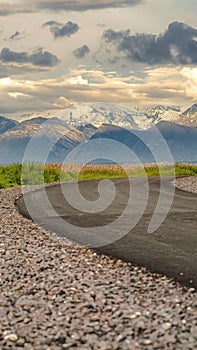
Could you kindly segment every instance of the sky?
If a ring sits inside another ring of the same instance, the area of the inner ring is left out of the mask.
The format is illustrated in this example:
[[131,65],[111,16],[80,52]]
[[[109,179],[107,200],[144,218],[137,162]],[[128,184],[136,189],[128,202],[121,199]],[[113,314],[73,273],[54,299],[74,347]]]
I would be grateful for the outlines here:
[[93,0],[4,0],[0,0],[0,115],[7,116],[14,118],[38,113],[42,115],[56,115],[66,108],[76,104],[98,102],[105,102],[116,103],[127,106],[152,105],[174,105],[189,106],[196,102],[197,98],[197,26],[196,22],[197,0],[101,0],[97,3]]

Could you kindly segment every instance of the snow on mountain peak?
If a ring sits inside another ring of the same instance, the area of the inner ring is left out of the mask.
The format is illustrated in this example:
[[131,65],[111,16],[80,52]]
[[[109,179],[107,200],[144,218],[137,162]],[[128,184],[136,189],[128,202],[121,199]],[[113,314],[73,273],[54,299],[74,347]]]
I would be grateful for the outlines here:
[[[104,124],[111,124],[128,129],[137,129],[141,130],[146,129],[154,125],[163,120],[180,124],[191,126],[197,126],[197,103],[194,104],[186,109],[180,108],[180,106],[165,106],[161,105],[155,106],[138,106],[128,107],[113,103],[99,102],[93,103],[83,103],[69,107],[62,111],[62,110],[55,113],[55,117],[57,117],[69,125],[74,127],[90,125],[98,127]],[[48,115],[48,117],[52,117],[52,115]],[[38,115],[34,116],[38,118]]]
[[91,104],[83,104],[76,106],[70,107],[64,110],[59,117],[60,118],[73,125],[80,124],[92,124],[96,126],[99,126],[103,124],[111,124],[125,128],[132,129],[145,129],[153,123],[151,118],[147,122],[147,116],[143,112],[139,111],[135,108],[131,108],[123,106],[117,104],[105,103],[93,103]]

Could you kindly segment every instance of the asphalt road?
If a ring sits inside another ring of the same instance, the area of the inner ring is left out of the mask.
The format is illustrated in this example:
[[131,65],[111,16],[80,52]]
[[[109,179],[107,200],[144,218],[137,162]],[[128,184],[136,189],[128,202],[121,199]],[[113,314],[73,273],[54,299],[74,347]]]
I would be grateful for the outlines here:
[[[197,289],[197,195],[180,190],[176,188],[171,206],[170,202],[174,189],[171,177],[164,177],[161,182],[159,178],[148,178],[148,184],[149,192],[147,192],[147,183],[145,178],[123,179],[117,179],[103,183],[103,190],[98,188],[99,181],[83,181],[79,183],[80,194],[89,202],[80,202],[76,193],[76,183],[66,183],[27,193],[17,201],[17,207],[21,213],[37,222],[46,229],[59,235],[70,239],[81,244],[87,245],[99,252],[130,262],[137,265],[146,267],[152,272],[164,274],[186,285]],[[105,202],[99,201],[99,195],[98,190],[100,190]],[[70,201],[75,200],[75,209],[68,200],[70,194]],[[106,208],[101,211],[102,205],[106,204]],[[158,207],[159,194],[161,195],[160,202]],[[111,198],[111,202],[106,202]],[[115,197],[113,195],[115,189]]]

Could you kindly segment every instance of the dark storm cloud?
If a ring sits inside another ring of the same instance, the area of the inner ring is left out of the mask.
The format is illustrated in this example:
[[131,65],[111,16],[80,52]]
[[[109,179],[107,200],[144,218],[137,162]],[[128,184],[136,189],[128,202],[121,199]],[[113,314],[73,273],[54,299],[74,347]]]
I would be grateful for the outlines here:
[[37,12],[41,10],[46,9],[53,11],[85,11],[93,9],[116,8],[128,7],[137,5],[145,2],[145,0],[101,0],[97,1],[93,0],[61,0],[55,1],[57,0],[33,0],[30,2],[23,0],[12,4],[3,2],[0,0],[0,16],[5,16],[14,13],[24,13]]
[[49,26],[50,28],[51,33],[53,34],[54,38],[65,37],[69,37],[72,35],[73,35],[78,32],[79,28],[78,24],[74,23],[70,21],[65,24],[62,24],[55,21],[49,21],[43,24],[45,25],[42,26]]
[[197,30],[186,24],[178,22],[172,22],[168,27],[166,31],[158,36],[151,34],[138,34],[131,35],[130,30],[122,31],[115,31],[111,29],[106,30],[103,34],[104,41],[108,44],[112,43],[116,46],[117,50],[125,55],[129,59],[143,63],[153,64],[166,64],[170,63],[183,65],[188,64],[197,64],[197,41],[194,40],[197,36]]
[[88,54],[90,51],[89,47],[87,45],[83,45],[83,46],[73,51],[73,53],[75,57],[81,59],[79,58],[84,58],[86,54]]
[[47,51],[43,51],[41,48],[40,50],[33,54],[29,56],[31,61],[33,65],[40,66],[51,66],[51,67],[56,65],[60,62],[59,61],[56,55],[54,55]]
[[26,52],[18,52],[12,51],[8,48],[3,48],[0,53],[0,61],[3,63],[11,63],[24,64],[28,63],[34,65],[34,66],[47,67],[52,67],[58,64],[59,61],[57,57],[49,52],[45,51],[44,52],[41,48],[37,51],[30,55]]
[[57,10],[76,11],[84,11],[92,9],[114,8],[118,8],[132,6],[143,3],[145,1],[143,0],[101,0],[97,1],[93,0],[71,0],[73,1],[67,0],[65,1],[61,0],[57,1],[49,0],[44,1],[40,0],[42,1],[37,1],[38,7],[41,8],[53,10],[59,11]]

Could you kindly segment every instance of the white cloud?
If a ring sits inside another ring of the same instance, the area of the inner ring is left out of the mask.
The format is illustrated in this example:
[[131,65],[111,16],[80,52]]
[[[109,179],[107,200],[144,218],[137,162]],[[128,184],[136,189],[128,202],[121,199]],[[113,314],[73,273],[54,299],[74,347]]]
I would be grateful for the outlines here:
[[88,85],[88,80],[83,78],[81,75],[76,76],[78,77],[71,77],[70,80],[70,84],[74,84],[75,85],[79,84],[80,85]]
[[104,72],[101,70],[90,70],[83,68],[72,70],[62,80],[50,79],[44,79],[39,81],[21,80],[6,78],[0,79],[0,105],[1,113],[19,115],[25,112],[30,111],[44,112],[49,111],[54,112],[59,109],[64,109],[73,103],[94,102],[106,102],[117,103],[126,105],[165,104],[169,105],[189,103],[195,101],[197,97],[197,69],[185,67],[160,67],[153,70],[147,68],[145,78],[140,80],[133,75],[122,78],[115,72]]
[[185,89],[186,91],[186,95],[191,98],[195,101],[197,100],[197,68],[184,67],[181,71],[181,74],[186,81],[186,85]]

